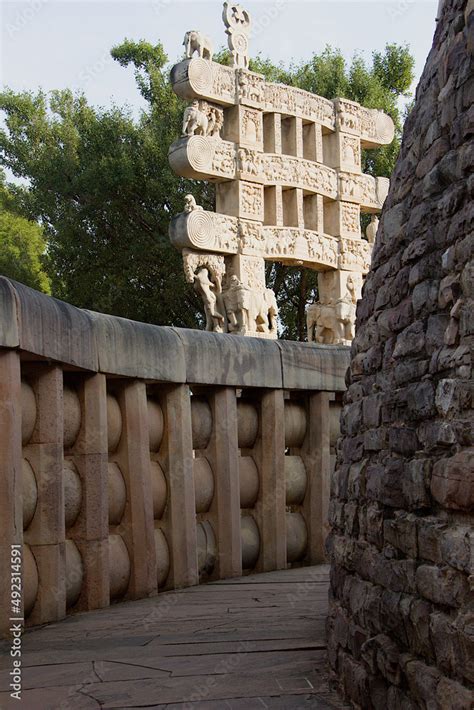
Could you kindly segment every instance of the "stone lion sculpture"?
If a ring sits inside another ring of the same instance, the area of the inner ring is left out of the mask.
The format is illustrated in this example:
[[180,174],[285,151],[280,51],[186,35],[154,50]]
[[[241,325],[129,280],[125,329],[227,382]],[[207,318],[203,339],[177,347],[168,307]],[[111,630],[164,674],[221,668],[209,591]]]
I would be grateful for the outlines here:
[[195,52],[198,52],[199,57],[211,61],[213,56],[213,46],[211,40],[206,36],[200,32],[195,30],[186,32],[183,44],[185,47],[185,54],[186,58],[192,58]]
[[196,210],[203,210],[202,206],[198,205],[197,206],[196,200],[192,194],[187,194],[185,197],[184,211],[185,213],[189,213]]

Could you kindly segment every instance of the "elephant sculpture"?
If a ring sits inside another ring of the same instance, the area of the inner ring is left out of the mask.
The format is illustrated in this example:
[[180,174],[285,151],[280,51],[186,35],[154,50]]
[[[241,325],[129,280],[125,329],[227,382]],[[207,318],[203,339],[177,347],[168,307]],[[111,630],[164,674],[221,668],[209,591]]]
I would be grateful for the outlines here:
[[242,284],[237,276],[233,275],[230,280],[229,288],[223,293],[228,322],[229,331],[238,334],[244,334],[249,332],[276,333],[277,327],[278,308],[274,292],[270,288],[262,291],[252,290]]
[[183,120],[182,135],[185,136],[201,135],[206,136],[208,132],[208,128],[209,120],[207,112],[208,107],[201,105],[205,102],[200,103],[196,98],[190,106],[185,109]]
[[248,314],[252,323],[254,318],[257,325],[257,332],[272,333],[276,334],[277,330],[277,324],[278,308],[274,292],[270,289],[265,289],[262,293],[254,292],[251,301],[253,307]]
[[200,58],[207,59],[211,62],[213,55],[213,48],[211,40],[200,32],[193,30],[186,32],[183,44],[185,47],[185,54],[186,58],[192,58],[195,52],[197,51]]
[[310,305],[307,310],[307,324],[308,342],[314,341],[323,344],[350,344],[354,337],[355,309],[355,305],[347,299],[342,299],[328,304],[318,303]]

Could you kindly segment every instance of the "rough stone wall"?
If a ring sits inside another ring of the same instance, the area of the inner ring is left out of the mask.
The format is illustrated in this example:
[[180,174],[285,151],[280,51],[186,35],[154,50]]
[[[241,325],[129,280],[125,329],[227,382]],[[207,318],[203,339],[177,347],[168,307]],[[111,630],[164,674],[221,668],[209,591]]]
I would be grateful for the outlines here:
[[472,368],[474,344],[474,234],[473,230],[474,162],[474,1],[448,0],[444,4],[431,51],[406,128],[401,153],[379,229],[372,265],[358,308],[358,326],[352,352],[330,509],[331,533],[327,544],[332,563],[330,613],[328,624],[330,663],[345,695],[356,707],[397,709],[424,708],[472,708],[474,680],[474,573],[474,453]]

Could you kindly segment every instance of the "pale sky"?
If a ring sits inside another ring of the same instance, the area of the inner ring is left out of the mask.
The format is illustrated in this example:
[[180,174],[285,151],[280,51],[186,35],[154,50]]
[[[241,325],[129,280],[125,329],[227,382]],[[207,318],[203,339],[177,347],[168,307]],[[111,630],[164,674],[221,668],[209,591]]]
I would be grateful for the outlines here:
[[[178,0],[136,0],[127,2],[111,0],[0,0],[1,43],[0,76],[1,83],[16,90],[57,89],[68,87],[83,91],[93,105],[128,104],[136,111],[142,105],[131,70],[124,69],[110,58],[109,49],[126,38],[162,42],[171,62],[182,58],[182,43],[185,32],[190,29],[199,29],[211,37],[216,48],[226,44],[220,0],[206,2]],[[353,1],[325,0],[244,0],[240,3],[251,13],[254,29],[250,45],[251,56],[260,53],[276,62],[308,59],[313,52],[319,52],[328,44],[341,49],[348,59],[357,51],[369,59],[373,50],[382,50],[387,42],[408,43],[416,59],[416,75],[418,80],[431,46],[438,0],[396,0],[385,2],[378,0]]]

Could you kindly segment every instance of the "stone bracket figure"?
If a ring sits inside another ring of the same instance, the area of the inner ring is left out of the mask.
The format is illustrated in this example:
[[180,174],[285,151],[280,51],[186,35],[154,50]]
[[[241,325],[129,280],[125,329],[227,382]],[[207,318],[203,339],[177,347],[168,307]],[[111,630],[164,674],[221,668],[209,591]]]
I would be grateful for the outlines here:
[[259,291],[253,290],[243,285],[236,275],[231,275],[229,286],[223,294],[228,323],[229,332],[244,335],[250,333],[268,333],[277,334],[277,324],[278,308],[274,292],[270,289]]
[[332,302],[327,304],[317,303],[309,306],[307,310],[307,318],[308,340],[313,341],[319,344],[345,344],[345,322],[346,318],[343,307],[340,302]]
[[224,122],[223,111],[216,107],[211,106],[205,101],[200,101],[196,99],[184,111],[182,130],[182,137],[197,135],[212,137],[219,137]]
[[224,332],[225,317],[217,308],[217,293],[218,287],[210,278],[209,270],[205,267],[200,267],[194,277],[194,287],[197,293],[199,294],[203,301],[206,318],[206,330],[219,333]]
[[195,99],[190,106],[186,108],[183,117],[182,136],[207,135],[209,121],[207,114],[207,106],[206,102],[201,102]]
[[346,294],[341,298],[332,298],[310,305],[307,310],[307,327],[308,341],[321,344],[342,345],[349,345],[354,338],[355,332],[356,306],[357,302],[356,285],[352,276],[348,276],[346,284]]
[[213,56],[213,46],[210,38],[200,32],[195,30],[186,32],[183,44],[185,47],[185,58],[192,58],[197,51],[199,56],[198,57],[212,61]]
[[223,291],[223,296],[228,323],[228,328],[231,333],[244,335],[247,332],[249,325],[250,290],[242,284],[236,275],[231,275],[229,283],[229,287]]

